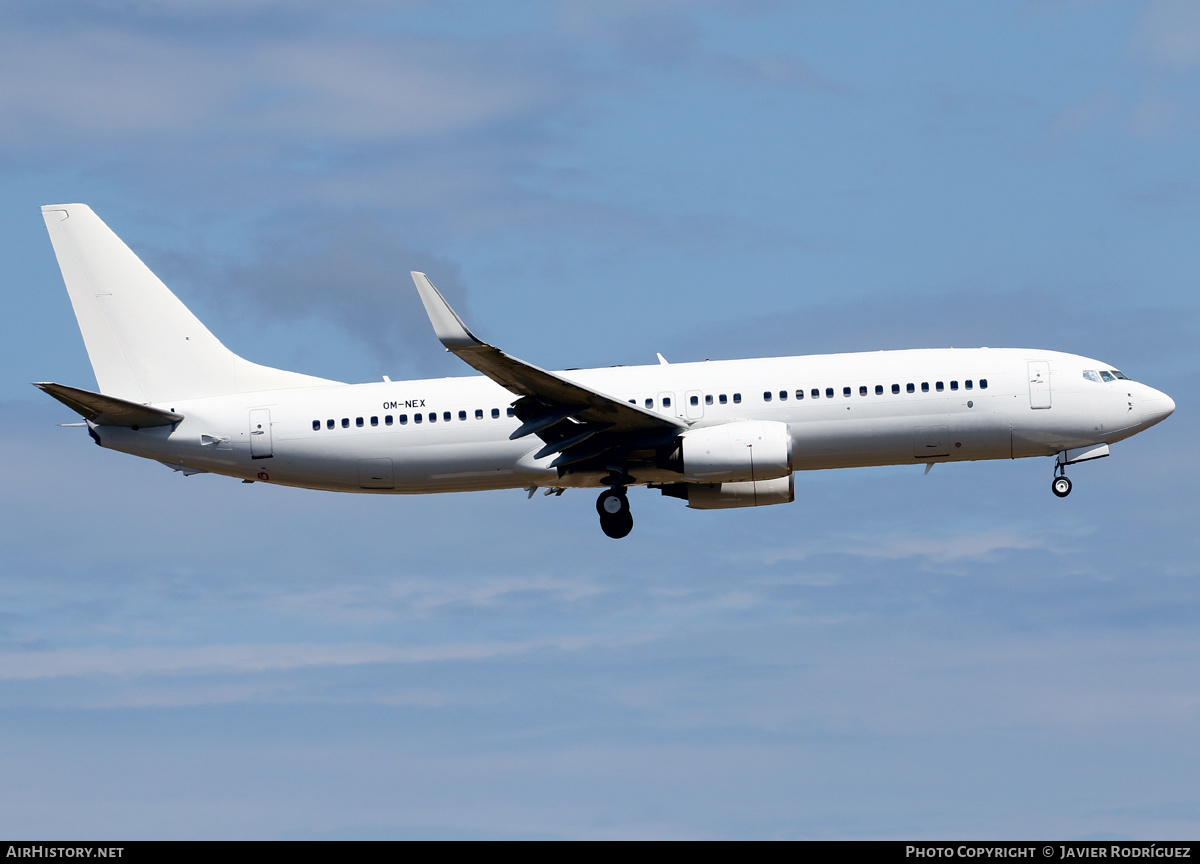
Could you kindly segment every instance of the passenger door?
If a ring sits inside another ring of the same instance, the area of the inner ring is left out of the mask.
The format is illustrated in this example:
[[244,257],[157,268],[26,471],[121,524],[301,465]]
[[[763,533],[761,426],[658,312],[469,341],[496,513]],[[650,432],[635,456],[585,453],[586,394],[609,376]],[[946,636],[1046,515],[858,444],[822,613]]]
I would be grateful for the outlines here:
[[270,413],[269,409],[252,409],[249,414],[251,453],[253,459],[271,458],[273,454]]
[[1028,363],[1030,403],[1032,409],[1049,409],[1051,405],[1051,391],[1049,362],[1044,361],[1033,361]]

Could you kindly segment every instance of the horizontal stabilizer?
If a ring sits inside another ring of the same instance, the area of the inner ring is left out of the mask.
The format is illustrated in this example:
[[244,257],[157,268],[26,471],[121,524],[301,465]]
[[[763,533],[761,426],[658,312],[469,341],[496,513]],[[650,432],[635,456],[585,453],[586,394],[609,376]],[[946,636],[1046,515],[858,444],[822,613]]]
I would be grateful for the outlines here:
[[141,428],[173,425],[183,419],[183,415],[117,398],[54,383],[42,382],[33,384],[96,425]]

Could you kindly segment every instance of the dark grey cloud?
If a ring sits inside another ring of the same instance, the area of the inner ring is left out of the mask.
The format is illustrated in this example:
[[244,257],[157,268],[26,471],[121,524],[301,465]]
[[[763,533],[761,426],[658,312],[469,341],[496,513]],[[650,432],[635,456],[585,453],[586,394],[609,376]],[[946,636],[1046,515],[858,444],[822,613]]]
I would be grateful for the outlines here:
[[397,237],[396,225],[387,226],[365,215],[349,215],[344,218],[304,225],[285,236],[275,235],[254,243],[253,261],[228,266],[213,286],[231,305],[230,315],[241,311],[262,324],[309,319],[331,325],[367,347],[386,369],[428,370],[439,356],[425,312],[413,288],[410,270],[426,271],[437,286],[469,317],[468,295],[456,264],[438,256],[408,248]]

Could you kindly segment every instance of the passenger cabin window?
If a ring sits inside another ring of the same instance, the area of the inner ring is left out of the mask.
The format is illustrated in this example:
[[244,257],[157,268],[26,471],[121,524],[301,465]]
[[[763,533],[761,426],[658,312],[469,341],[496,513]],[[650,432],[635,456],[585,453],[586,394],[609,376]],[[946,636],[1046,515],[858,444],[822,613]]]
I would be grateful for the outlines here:
[[652,409],[654,404],[652,398],[647,398],[644,402],[644,407],[647,409]]
[[491,419],[498,419],[500,415],[499,409],[494,407],[491,411]]
[[804,400],[804,393],[803,389],[797,389],[795,392],[795,398],[798,400]]
[[[662,402],[664,408],[670,408],[672,403],[671,397],[663,397]],[[509,416],[511,416],[511,408]]]
[[733,393],[733,402],[736,404],[740,404],[742,397],[740,393]]
[[900,385],[895,383],[891,385],[891,391],[894,396],[900,393]]
[[710,394],[705,394],[705,405],[713,405],[713,396]]
[[852,391],[851,387],[847,386],[843,388],[843,396],[847,398],[851,396]]
[[464,410],[460,410],[458,413],[458,419],[461,421],[465,421],[467,418],[467,412]]
[[944,382],[938,381],[935,386],[937,392],[943,392],[945,388],[944,387]]
[[393,419],[392,415],[386,415],[384,419],[386,427],[393,425]]
[[780,401],[786,401],[788,397],[788,392],[785,390],[781,390],[778,394]]
[[906,392],[910,394],[915,393],[915,388],[914,384],[910,382],[906,384]]
[[341,423],[342,428],[349,428],[349,418],[342,418]]
[[811,398],[816,399],[820,398],[820,390],[817,388],[813,388],[811,391]]
[[360,428],[364,426],[364,421],[363,417],[357,417],[355,423],[356,427]]
[[726,394],[720,394],[718,398],[720,404],[723,405],[727,404],[728,400]]
[[884,389],[882,385],[876,385],[874,389],[875,395],[883,395]]
[[826,387],[825,394],[826,398],[834,398],[834,389],[831,387]]
[[400,414],[397,418],[400,425],[406,425],[408,422],[408,415],[404,414]]
[[377,416],[372,416],[370,419],[370,425],[374,427],[379,425],[379,421]]
[[314,431],[318,431],[321,427],[321,422],[318,420],[313,420],[312,423],[312,427]]
[[413,421],[415,424],[419,424],[423,422],[423,414],[417,413],[413,415]]
[[476,409],[474,415],[476,420],[482,420],[484,417],[484,413],[482,409]]
[[507,408],[507,416],[511,418],[515,416],[515,414],[514,410],[511,406]]
[[326,429],[334,429],[335,425],[335,419],[328,419],[326,422]]
[[959,388],[958,382],[955,380],[950,381],[950,391],[957,391]]
[[928,393],[930,389],[928,382],[922,382],[921,387],[921,391],[924,393]]
[[966,391],[973,389],[973,383],[971,379],[967,379],[964,383]]
[[451,412],[445,411],[442,418],[446,422],[450,422],[452,418]]
[[763,394],[763,402],[772,402],[772,393],[769,391],[765,391]]
[[988,383],[986,379],[980,379],[979,385],[981,389],[987,389]]
[[699,406],[699,397],[695,395],[689,396],[689,404],[692,406]]
[[430,412],[428,415],[428,420],[431,424],[437,422],[437,416],[436,412]]
[[859,395],[864,397],[868,395],[868,387],[864,385],[859,387]]

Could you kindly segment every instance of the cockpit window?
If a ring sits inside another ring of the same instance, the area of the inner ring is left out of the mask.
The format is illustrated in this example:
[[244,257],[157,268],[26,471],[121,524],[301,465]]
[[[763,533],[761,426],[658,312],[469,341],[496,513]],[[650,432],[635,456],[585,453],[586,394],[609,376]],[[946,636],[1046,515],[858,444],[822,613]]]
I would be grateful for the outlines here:
[[1111,374],[1117,379],[1122,380],[1131,380],[1121,372],[1117,370],[1110,370]]
[[1101,370],[1100,373],[1101,378],[1106,382],[1111,382],[1115,380],[1114,376],[1107,371]]
[[1084,370],[1082,374],[1084,379],[1090,381],[1098,383],[1101,381],[1099,373],[1094,370]]

